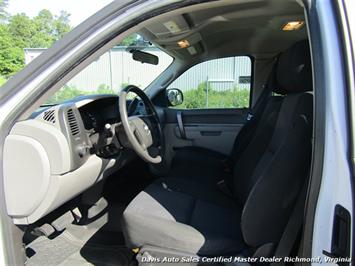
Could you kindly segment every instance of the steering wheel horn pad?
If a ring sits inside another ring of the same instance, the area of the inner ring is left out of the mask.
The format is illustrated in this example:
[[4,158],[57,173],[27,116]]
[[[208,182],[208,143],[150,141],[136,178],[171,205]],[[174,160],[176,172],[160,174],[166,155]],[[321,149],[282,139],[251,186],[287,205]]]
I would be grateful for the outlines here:
[[153,157],[148,153],[148,148],[153,145],[153,139],[152,132],[148,125],[138,116],[128,117],[127,106],[127,95],[129,92],[133,92],[137,94],[142,100],[146,106],[148,106],[158,124],[160,138],[163,138],[160,124],[159,119],[153,105],[150,100],[141,89],[133,85],[129,85],[124,89],[120,92],[119,99],[119,108],[121,121],[128,140],[130,143],[132,148],[141,158],[147,162],[156,164],[161,163],[162,159],[160,155]]
[[133,132],[136,138],[141,145],[144,150],[148,148],[153,144],[153,140],[151,132],[148,126],[142,119],[137,116],[133,116],[128,118],[131,129]]

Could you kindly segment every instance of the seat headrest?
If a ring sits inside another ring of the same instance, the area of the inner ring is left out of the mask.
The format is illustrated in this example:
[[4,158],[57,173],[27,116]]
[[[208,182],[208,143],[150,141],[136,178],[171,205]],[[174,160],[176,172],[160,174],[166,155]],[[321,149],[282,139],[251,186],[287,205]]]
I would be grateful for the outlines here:
[[280,55],[277,65],[276,74],[276,88],[275,92],[281,94],[285,94],[303,92],[312,90],[312,69],[311,64],[310,49],[309,44],[307,40],[303,40],[297,42]]

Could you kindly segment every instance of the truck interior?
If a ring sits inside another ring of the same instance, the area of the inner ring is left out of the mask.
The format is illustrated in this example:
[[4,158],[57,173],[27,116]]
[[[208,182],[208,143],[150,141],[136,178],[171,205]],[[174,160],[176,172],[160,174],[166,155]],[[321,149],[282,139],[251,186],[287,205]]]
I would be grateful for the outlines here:
[[[296,0],[267,0],[237,1],[219,0],[192,4],[154,15],[132,30],[173,58],[173,62],[145,89],[130,84],[117,95],[89,95],[75,98],[55,105],[42,107],[25,120],[17,121],[5,141],[4,156],[4,183],[7,212],[22,234],[26,265],[135,265],[140,261],[178,256],[191,258],[225,256],[249,257],[256,256],[273,257],[297,202],[305,203],[312,157],[313,97],[312,62],[305,15],[302,5]],[[192,67],[209,60],[247,55],[251,63],[249,106],[238,108],[178,108],[184,97],[179,88],[168,88],[172,83]],[[301,232],[291,252],[297,256]],[[128,93],[137,94],[135,98],[126,97]]]

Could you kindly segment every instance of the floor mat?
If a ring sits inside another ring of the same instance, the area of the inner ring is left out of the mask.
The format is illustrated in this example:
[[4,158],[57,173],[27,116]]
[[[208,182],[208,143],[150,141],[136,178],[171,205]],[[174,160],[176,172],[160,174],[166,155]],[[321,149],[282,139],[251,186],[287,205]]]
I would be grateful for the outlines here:
[[53,239],[49,239],[45,237],[39,237],[26,246],[26,251],[29,258],[26,264],[31,266],[54,265],[68,266],[77,265],[128,265],[133,261],[134,254],[124,246],[124,240],[121,225],[122,214],[128,203],[141,191],[154,180],[148,170],[147,165],[140,160],[138,160],[120,170],[118,177],[114,175],[107,180],[103,195],[109,203],[106,214],[86,225],[69,225],[65,231],[60,235]]
[[[49,265],[63,265],[67,266],[78,265],[101,265],[105,266],[118,265],[129,265],[133,257],[133,253],[125,247],[122,233],[119,227],[115,228],[110,222],[109,216],[115,211],[111,210],[105,215],[88,225],[71,225],[61,234],[53,239],[49,239],[45,237],[39,237],[26,246],[26,251],[29,258],[26,265],[36,266]],[[117,218],[118,213],[115,217],[116,224],[120,224]],[[120,213],[117,207],[113,208]]]
[[40,237],[38,238],[27,246],[26,251],[28,255],[32,255],[27,261],[26,265],[36,266],[41,265],[104,265],[129,265],[134,255],[128,249],[123,246],[111,246],[97,245],[88,243],[82,244],[82,242],[75,239],[69,234],[64,233],[53,239],[49,239],[45,237]]
[[134,198],[134,197],[155,180],[155,177],[150,173],[148,165],[144,162],[139,159],[132,162],[123,168],[118,172],[107,179],[104,189],[104,196],[110,203],[114,202],[116,203],[118,202],[126,207]]
[[114,266],[121,265],[129,265],[132,256],[128,253],[126,249],[122,248],[122,249],[118,248],[110,247],[112,248],[106,247],[102,248],[98,247],[85,247],[77,252],[73,254],[61,263],[60,266],[84,265],[116,265]]

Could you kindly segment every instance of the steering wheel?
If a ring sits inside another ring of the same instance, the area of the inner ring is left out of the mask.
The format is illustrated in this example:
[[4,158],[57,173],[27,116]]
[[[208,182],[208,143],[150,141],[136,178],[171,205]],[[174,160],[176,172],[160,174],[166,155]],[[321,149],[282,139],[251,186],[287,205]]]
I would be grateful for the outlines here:
[[[134,151],[144,160],[148,162],[156,164],[160,163],[162,159],[161,155],[157,155],[154,157],[149,154],[148,149],[153,145],[154,141],[154,137],[156,137],[160,145],[160,150],[163,150],[163,146],[164,140],[160,120],[153,104],[147,96],[141,89],[133,85],[129,85],[120,92],[119,99],[119,108],[121,121],[126,135],[129,142]],[[147,113],[146,115],[142,115],[128,116],[127,107],[127,95],[130,91],[134,93],[141,98],[145,106]],[[158,130],[152,130],[152,124],[156,124],[156,129]],[[147,118],[151,123],[147,124],[144,119]],[[157,136],[152,136],[155,135],[154,131],[157,131]]]

